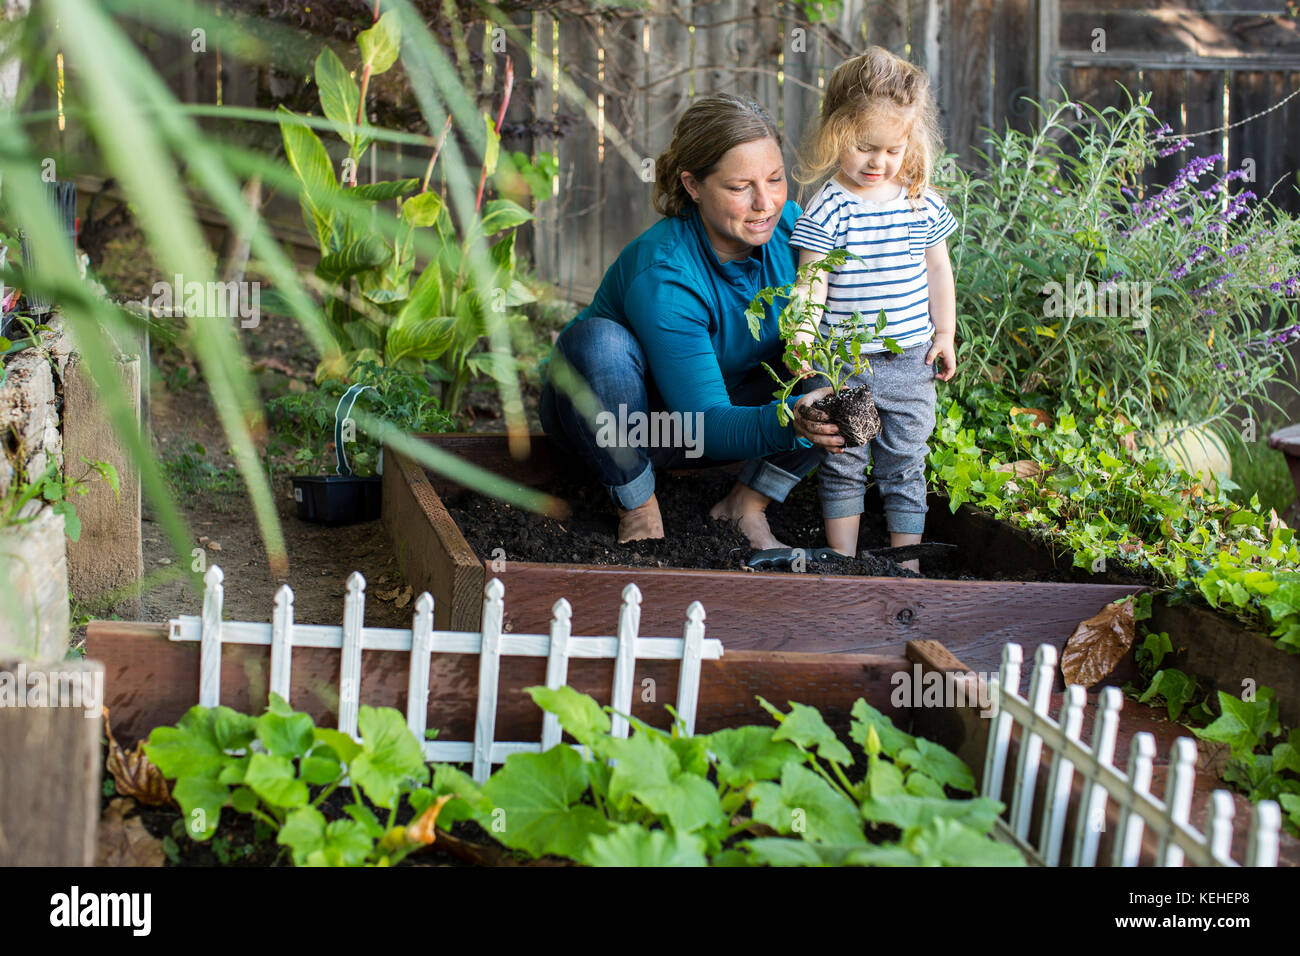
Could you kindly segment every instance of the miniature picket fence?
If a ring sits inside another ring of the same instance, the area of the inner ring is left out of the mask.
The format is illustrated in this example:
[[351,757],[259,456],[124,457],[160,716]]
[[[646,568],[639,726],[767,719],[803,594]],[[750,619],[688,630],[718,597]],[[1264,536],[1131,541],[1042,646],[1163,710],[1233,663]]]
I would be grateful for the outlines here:
[[[1021,728],[1010,807],[1006,817],[996,820],[995,835],[1020,849],[1030,862],[1057,867],[1067,851],[1065,829],[1074,773],[1082,774],[1082,806],[1077,808],[1070,861],[1076,867],[1096,867],[1101,828],[1108,798],[1120,807],[1119,832],[1113,846],[1112,866],[1138,866],[1146,826],[1159,837],[1156,860],[1158,866],[1238,866],[1231,857],[1233,798],[1226,789],[1213,792],[1209,824],[1204,836],[1188,824],[1194,788],[1197,753],[1195,741],[1186,737],[1175,740],[1164,802],[1150,793],[1156,739],[1147,731],[1134,735],[1126,774],[1113,765],[1122,694],[1116,686],[1102,689],[1090,747],[1081,738],[1086,692],[1082,686],[1068,686],[1062,725],[1048,716],[1057,663],[1057,649],[1048,643],[1037,648],[1028,701],[1017,693],[1021,678],[1022,649],[1013,642],[1003,648],[1000,676],[989,680],[991,702],[996,711],[986,754],[982,790],[984,797],[1001,799],[1013,724]],[[1245,863],[1246,867],[1277,866],[1281,812],[1276,801],[1262,801],[1255,806]],[[1029,836],[1043,745],[1053,752],[1037,843]]]
[[[426,591],[416,598],[412,629],[364,627],[365,580],[357,571],[348,577],[342,626],[294,624],[292,591],[286,584],[277,591],[271,624],[222,621],[223,573],[215,564],[206,571],[202,616],[185,615],[169,621],[169,640],[200,643],[199,705],[219,705],[222,644],[271,645],[270,690],[289,701],[292,649],[298,647],[341,649],[338,729],[357,739],[362,650],[402,652],[410,655],[406,721],[430,762],[473,763],[473,778],[481,783],[512,753],[545,751],[561,742],[562,732],[556,715],[545,713],[540,742],[495,742],[500,657],[546,657],[546,687],[557,688],[566,684],[569,659],[613,659],[611,734],[628,737],[636,660],[680,660],[676,711],[688,735],[694,733],[702,661],[722,658],[722,642],[704,638],[705,608],[697,601],[688,606],[683,638],[639,637],[641,593],[633,583],[624,587],[616,636],[571,637],[571,605],[563,597],[554,604],[549,634],[503,634],[504,585],[495,577],[485,585],[481,633],[433,630],[433,598]],[[474,741],[425,741],[431,658],[436,652],[479,655],[479,680]]]

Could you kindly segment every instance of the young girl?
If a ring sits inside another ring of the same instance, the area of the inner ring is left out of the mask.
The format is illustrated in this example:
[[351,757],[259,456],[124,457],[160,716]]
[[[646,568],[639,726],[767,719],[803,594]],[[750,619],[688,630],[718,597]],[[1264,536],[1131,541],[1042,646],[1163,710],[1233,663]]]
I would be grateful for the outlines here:
[[[802,184],[825,182],[794,227],[790,243],[801,250],[801,265],[823,258],[831,250],[842,247],[859,256],[831,272],[821,272],[801,293],[826,306],[821,330],[824,334],[855,311],[872,320],[883,308],[888,322],[882,334],[902,346],[901,355],[888,351],[878,340],[866,347],[872,369],[850,379],[847,387],[869,384],[881,417],[881,432],[869,445],[826,454],[821,467],[820,493],[829,547],[855,557],[868,468],[880,488],[892,547],[920,543],[927,507],[925,473],[927,442],[935,424],[935,379],[950,381],[956,369],[954,282],[945,240],[958,224],[929,184],[931,169],[940,149],[935,105],[925,72],[878,46],[838,66],[829,80],[819,122],[806,151],[810,164],[795,175]],[[821,376],[811,386],[829,386]],[[918,571],[918,561],[902,563]]]

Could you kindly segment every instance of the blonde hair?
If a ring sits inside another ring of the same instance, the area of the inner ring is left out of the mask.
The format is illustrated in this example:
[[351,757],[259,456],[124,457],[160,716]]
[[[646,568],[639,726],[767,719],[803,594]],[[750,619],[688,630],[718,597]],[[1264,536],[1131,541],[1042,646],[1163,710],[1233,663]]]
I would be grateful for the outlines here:
[[909,137],[898,176],[907,187],[907,197],[915,204],[930,185],[932,167],[942,148],[937,116],[938,112],[925,71],[879,46],[871,46],[866,52],[837,66],[828,82],[818,123],[806,141],[801,159],[791,175],[804,186],[823,183],[839,167],[841,151],[859,145],[863,130],[881,121],[901,122]]
[[719,93],[695,100],[676,123],[671,145],[656,158],[653,204],[657,212],[666,217],[683,216],[694,204],[681,180],[681,173],[688,170],[697,181],[705,179],[729,150],[738,145],[771,137],[781,146],[780,135],[770,115],[753,100],[727,93]]

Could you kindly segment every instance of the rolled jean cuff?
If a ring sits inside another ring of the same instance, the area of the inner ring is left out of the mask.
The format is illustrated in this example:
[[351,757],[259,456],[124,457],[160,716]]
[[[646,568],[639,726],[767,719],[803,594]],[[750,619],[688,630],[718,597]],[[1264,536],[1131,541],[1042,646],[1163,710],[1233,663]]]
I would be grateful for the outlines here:
[[862,514],[864,510],[864,499],[861,495],[857,497],[822,498],[822,515],[824,519],[832,519],[850,517]]
[[885,516],[887,530],[892,533],[907,534],[923,534],[925,524],[926,512],[900,511],[885,510]]
[[763,459],[749,459],[737,475],[738,481],[752,489],[778,502],[784,502],[788,493],[801,481],[800,477],[786,471]]
[[645,503],[655,492],[655,475],[651,462],[646,462],[645,466],[641,473],[630,481],[624,484],[615,486],[608,486],[611,496],[616,504],[624,510],[631,510]]

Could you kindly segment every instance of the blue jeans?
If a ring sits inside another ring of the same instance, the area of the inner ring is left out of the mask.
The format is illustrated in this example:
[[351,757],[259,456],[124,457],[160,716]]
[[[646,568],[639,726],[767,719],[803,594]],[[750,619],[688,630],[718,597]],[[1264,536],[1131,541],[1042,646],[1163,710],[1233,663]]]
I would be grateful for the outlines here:
[[[655,492],[655,469],[710,467],[725,463],[688,454],[689,449],[678,443],[667,447],[615,446],[597,440],[596,415],[603,410],[615,415],[622,404],[629,420],[667,409],[652,380],[644,350],[633,332],[611,319],[593,316],[569,325],[555,344],[538,406],[542,428],[553,441],[596,472],[618,506],[629,510],[645,503]],[[817,448],[798,448],[747,461],[737,476],[741,483],[775,500],[783,501],[790,490],[820,462]],[[765,370],[759,367],[728,393],[734,406],[754,406],[768,404],[775,386]],[[591,393],[574,396],[554,387],[553,380],[571,374],[585,384]]]

